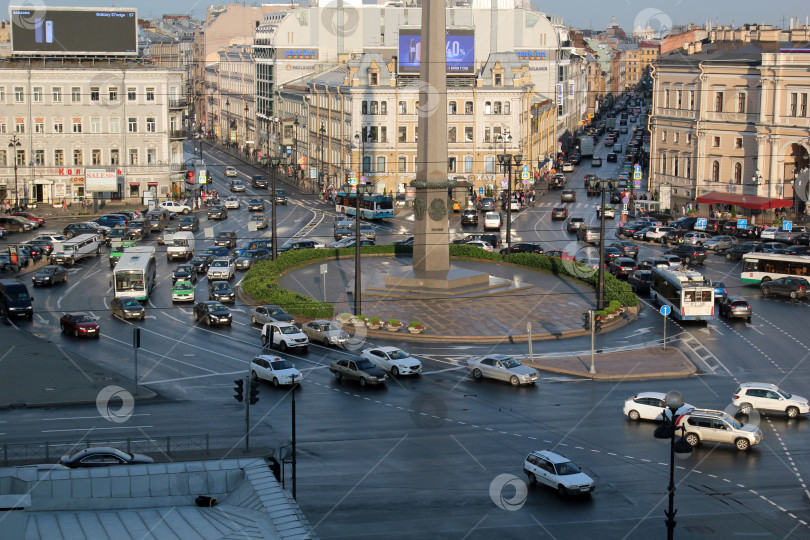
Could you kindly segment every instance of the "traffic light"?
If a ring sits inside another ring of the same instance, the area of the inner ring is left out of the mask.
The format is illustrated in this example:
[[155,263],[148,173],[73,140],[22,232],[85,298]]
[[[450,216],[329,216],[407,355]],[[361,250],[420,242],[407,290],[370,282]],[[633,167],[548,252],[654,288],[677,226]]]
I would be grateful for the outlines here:
[[249,388],[249,404],[252,405],[256,404],[259,400],[258,396],[259,392],[259,382],[256,380],[251,380]]
[[594,318],[594,328],[596,333],[600,332],[602,328],[602,316],[600,315],[595,315]]
[[583,323],[583,327],[588,331],[592,330],[591,329],[591,320],[590,311],[587,312],[582,315]]
[[191,185],[194,184],[194,171],[192,170],[188,170],[187,172],[186,170],[185,181],[186,183]]
[[244,398],[244,379],[238,379],[234,380],[235,384],[234,391],[236,392],[234,398],[239,402],[243,402]]

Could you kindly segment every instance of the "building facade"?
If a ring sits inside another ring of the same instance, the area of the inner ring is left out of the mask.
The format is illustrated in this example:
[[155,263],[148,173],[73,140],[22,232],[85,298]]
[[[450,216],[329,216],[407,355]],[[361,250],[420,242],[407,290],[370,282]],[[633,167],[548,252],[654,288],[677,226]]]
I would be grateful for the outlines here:
[[[141,201],[149,197],[164,197],[175,187],[178,192],[182,185],[183,141],[185,137],[182,121],[184,103],[183,70],[157,68],[132,62],[106,63],[100,68],[97,63],[54,60],[38,65],[23,62],[7,61],[0,65],[0,176],[0,185],[13,200],[16,193],[21,203],[59,203],[92,196],[85,188],[87,174],[99,169],[115,170],[117,190],[96,195],[103,198],[124,198]],[[9,147],[13,137],[20,144]]]

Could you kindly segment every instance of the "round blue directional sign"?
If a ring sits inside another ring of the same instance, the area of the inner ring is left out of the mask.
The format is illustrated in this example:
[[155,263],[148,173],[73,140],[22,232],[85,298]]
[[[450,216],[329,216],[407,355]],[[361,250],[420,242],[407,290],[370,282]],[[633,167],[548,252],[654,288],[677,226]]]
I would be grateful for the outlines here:
[[664,305],[660,307],[660,313],[665,316],[667,316],[669,315],[671,311],[671,307],[666,305]]

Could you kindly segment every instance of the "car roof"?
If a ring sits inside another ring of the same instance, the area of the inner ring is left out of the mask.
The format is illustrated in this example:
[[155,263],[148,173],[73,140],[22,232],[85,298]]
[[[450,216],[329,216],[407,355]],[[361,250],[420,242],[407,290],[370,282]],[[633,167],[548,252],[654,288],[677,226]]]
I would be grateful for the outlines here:
[[259,359],[261,359],[269,361],[275,361],[286,360],[283,358],[275,355],[271,355],[263,354],[262,355],[258,355],[251,360],[252,361]]
[[538,455],[543,457],[553,463],[556,464],[566,463],[572,461],[567,458],[561,455],[556,453],[549,450],[540,450],[538,451],[533,451],[532,454]]
[[779,389],[779,386],[769,383],[749,382],[739,384],[740,388],[763,388],[775,391]]
[[662,392],[638,392],[635,397],[640,398],[650,398],[648,397],[654,398],[665,399],[666,394]]

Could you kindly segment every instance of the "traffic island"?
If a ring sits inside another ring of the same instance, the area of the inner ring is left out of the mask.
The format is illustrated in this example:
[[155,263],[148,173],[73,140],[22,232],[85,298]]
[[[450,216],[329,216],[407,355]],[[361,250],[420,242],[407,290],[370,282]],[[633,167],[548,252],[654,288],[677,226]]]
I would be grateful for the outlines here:
[[650,347],[625,351],[602,353],[595,353],[594,358],[595,375],[590,373],[591,359],[590,354],[565,357],[536,359],[532,362],[524,358],[523,363],[542,371],[597,380],[622,380],[669,379],[689,377],[697,372],[697,368],[680,349],[670,346],[666,348],[658,347]]

